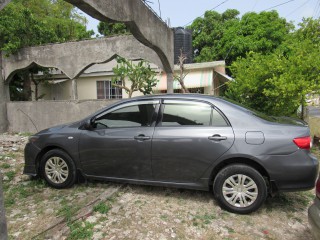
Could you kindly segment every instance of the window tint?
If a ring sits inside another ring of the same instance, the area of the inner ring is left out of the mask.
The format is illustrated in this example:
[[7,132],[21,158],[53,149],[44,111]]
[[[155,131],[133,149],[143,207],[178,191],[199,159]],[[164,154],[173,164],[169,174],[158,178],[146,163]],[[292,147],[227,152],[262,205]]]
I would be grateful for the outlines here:
[[179,126],[183,125],[196,126],[209,126],[211,118],[211,106],[201,103],[197,104],[191,103],[182,104],[178,103],[164,103],[164,109],[162,122],[162,126]]
[[155,110],[156,104],[141,104],[139,105],[127,106],[106,114],[100,117],[95,120],[95,128],[99,129],[108,128],[131,127],[151,126],[152,122],[152,118]]
[[215,109],[213,109],[212,112],[212,126],[219,127],[229,126],[228,125],[228,124],[218,111]]

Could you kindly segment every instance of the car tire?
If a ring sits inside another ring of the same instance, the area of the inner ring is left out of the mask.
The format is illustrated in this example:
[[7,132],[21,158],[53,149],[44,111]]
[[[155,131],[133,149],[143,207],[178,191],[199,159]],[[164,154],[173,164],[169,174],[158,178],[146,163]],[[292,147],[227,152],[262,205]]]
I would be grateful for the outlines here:
[[247,165],[241,164],[234,164],[224,167],[216,176],[213,185],[213,191],[216,199],[221,207],[226,210],[234,213],[241,214],[248,214],[257,210],[264,202],[267,196],[267,188],[265,180],[259,172],[253,168]]
[[75,165],[73,161],[69,155],[63,151],[59,149],[53,149],[44,154],[41,160],[40,169],[42,175],[46,181],[51,187],[59,189],[71,187],[76,181],[76,169]]

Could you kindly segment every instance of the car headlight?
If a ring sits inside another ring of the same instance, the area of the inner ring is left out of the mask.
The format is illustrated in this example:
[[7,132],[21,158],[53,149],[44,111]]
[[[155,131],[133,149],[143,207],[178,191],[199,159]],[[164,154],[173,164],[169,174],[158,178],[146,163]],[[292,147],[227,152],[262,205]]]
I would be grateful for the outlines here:
[[37,141],[39,138],[39,136],[33,135],[34,136],[30,136],[28,140],[29,143],[33,143]]

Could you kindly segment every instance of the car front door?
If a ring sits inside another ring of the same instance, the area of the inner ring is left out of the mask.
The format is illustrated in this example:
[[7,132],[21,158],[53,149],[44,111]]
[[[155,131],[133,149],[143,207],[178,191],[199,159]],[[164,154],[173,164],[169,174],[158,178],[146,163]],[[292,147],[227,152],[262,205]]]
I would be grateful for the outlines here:
[[161,106],[162,119],[156,126],[153,138],[152,147],[152,163],[154,178],[159,181],[181,182],[197,182],[212,163],[230,148],[234,141],[234,134],[231,127],[221,113],[209,103],[183,100],[164,100]]
[[159,107],[159,101],[137,101],[139,102],[126,103],[111,109],[95,117],[90,130],[83,130],[79,143],[79,153],[83,171],[87,175],[101,177],[121,178],[132,179],[152,179],[151,160],[151,145],[157,111]]

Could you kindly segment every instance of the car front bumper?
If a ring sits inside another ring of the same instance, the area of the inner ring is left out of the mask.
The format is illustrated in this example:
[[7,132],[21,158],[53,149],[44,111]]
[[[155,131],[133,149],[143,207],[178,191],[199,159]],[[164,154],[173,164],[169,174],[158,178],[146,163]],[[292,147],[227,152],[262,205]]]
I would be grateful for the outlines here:
[[308,217],[309,223],[311,227],[311,231],[314,238],[315,239],[320,239],[320,200],[317,198],[316,198],[313,204],[309,207],[308,212]]
[[38,170],[37,159],[38,154],[39,156],[40,150],[39,148],[38,148],[33,144],[29,142],[30,143],[27,143],[25,148],[24,150],[25,164],[23,172],[23,174],[34,176],[36,176],[38,173],[37,168]]

